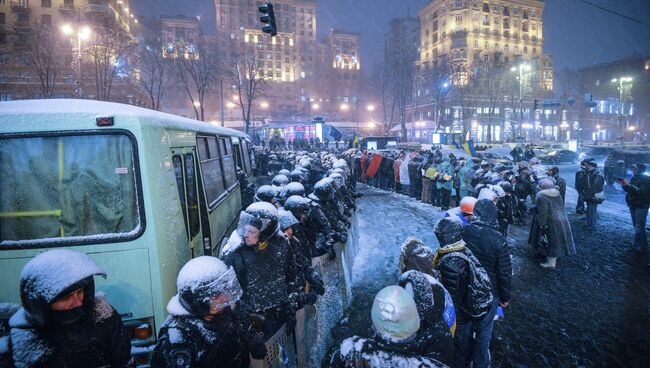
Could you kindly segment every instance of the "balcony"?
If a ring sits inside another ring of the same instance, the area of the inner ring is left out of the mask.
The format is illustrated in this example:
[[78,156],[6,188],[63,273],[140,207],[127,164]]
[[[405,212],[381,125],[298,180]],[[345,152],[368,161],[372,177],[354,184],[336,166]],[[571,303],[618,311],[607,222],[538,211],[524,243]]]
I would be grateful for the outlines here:
[[66,14],[75,12],[75,8],[73,3],[65,2],[59,6],[59,11]]
[[111,9],[108,5],[98,4],[87,4],[84,9],[84,13],[91,16],[93,15],[98,16],[109,15],[113,14]]
[[22,1],[12,1],[10,2],[11,8],[12,11],[18,13],[30,13],[31,9],[29,8],[28,3],[28,2],[24,0]]

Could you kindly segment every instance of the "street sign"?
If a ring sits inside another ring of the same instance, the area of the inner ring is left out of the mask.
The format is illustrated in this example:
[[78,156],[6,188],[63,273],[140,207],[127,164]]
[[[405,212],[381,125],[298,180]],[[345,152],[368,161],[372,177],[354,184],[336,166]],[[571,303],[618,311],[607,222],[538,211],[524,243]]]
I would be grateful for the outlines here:
[[562,105],[559,99],[546,99],[548,100],[544,100],[543,105],[545,107],[554,107]]

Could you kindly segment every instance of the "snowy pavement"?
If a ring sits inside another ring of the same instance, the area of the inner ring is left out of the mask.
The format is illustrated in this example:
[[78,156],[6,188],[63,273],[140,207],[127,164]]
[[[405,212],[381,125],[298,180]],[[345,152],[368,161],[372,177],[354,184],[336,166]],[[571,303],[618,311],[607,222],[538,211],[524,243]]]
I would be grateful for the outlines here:
[[[623,203],[609,200],[599,207],[599,229],[593,233],[582,230],[581,217],[574,212],[577,194],[573,188],[567,188],[567,214],[571,223],[578,256],[558,260],[558,269],[550,271],[541,268],[532,248],[527,243],[529,225],[512,227],[509,239],[513,262],[513,296],[504,320],[496,323],[492,343],[493,364],[497,367],[605,367],[650,366],[650,271],[648,255],[632,250],[633,231],[627,207]],[[358,191],[364,195],[358,201],[357,219],[359,223],[359,253],[354,263],[353,282],[353,300],[342,323],[331,331],[336,343],[352,335],[371,336],[370,309],[374,296],[380,289],[397,281],[400,244],[410,236],[418,237],[434,250],[438,245],[432,228],[443,213],[430,205],[421,203],[413,198],[360,185]]]

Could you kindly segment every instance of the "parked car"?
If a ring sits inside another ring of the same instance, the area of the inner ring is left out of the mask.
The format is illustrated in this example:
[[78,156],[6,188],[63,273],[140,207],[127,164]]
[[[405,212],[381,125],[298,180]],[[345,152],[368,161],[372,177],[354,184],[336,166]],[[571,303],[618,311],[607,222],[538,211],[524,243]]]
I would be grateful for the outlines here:
[[477,152],[476,156],[495,165],[501,165],[509,169],[514,168],[515,164],[512,160],[502,155],[492,152],[483,151],[481,152]]
[[565,163],[574,164],[579,161],[579,156],[576,152],[569,150],[553,150],[539,157],[540,161],[545,164],[561,164]]
[[611,185],[621,178],[626,178],[629,165],[642,163],[650,167],[650,151],[615,149],[607,157],[604,164],[604,171],[603,173],[607,184]]

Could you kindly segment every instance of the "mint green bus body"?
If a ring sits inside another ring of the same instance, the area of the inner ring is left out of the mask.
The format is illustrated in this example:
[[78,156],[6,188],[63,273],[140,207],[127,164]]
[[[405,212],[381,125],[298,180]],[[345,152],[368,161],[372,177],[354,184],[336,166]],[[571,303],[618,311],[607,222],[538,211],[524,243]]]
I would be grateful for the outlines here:
[[128,326],[150,327],[152,334],[134,335],[134,345],[150,345],[167,315],[166,304],[176,292],[176,278],[181,266],[194,256],[217,254],[219,245],[240,213],[242,200],[235,170],[235,161],[248,176],[252,173],[247,134],[189,119],[126,105],[86,100],[41,100],[0,102],[0,283],[0,303],[6,302],[20,304],[19,285],[21,268],[34,256],[53,247],[66,247],[89,254],[107,273],[107,279],[96,277],[96,290],[104,293]]

